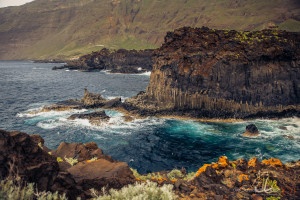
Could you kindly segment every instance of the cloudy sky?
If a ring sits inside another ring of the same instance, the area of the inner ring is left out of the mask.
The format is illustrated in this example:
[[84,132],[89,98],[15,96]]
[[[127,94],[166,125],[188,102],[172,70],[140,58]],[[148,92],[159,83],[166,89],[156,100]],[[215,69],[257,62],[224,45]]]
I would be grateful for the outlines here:
[[0,9],[1,7],[14,6],[22,5],[24,4],[32,1],[34,0],[0,0]]

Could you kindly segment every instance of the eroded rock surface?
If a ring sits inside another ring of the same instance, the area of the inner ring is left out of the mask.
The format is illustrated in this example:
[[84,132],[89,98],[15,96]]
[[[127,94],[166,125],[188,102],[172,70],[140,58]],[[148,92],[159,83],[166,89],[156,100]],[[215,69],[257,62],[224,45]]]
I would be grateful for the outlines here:
[[76,183],[82,186],[85,191],[91,188],[100,188],[104,187],[113,188],[121,188],[125,185],[130,184],[135,182],[135,179],[130,169],[126,163],[122,162],[112,162],[105,159],[97,159],[99,160],[88,162],[81,162],[72,167],[67,170],[73,176],[76,181]]

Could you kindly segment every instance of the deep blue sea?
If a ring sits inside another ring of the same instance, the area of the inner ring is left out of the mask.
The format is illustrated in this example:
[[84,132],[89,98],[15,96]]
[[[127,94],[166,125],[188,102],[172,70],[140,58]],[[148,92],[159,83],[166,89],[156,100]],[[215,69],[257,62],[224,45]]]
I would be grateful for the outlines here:
[[[84,143],[94,141],[107,154],[118,160],[127,162],[130,166],[137,169],[141,173],[165,170],[184,167],[189,171],[195,170],[205,163],[215,162],[219,156],[225,155],[231,159],[256,157],[262,158],[277,157],[286,162],[300,159],[300,118],[289,118],[277,120],[265,120],[261,119],[231,123],[208,123],[189,120],[163,119],[151,117],[144,119],[137,119],[131,122],[125,122],[122,118],[122,114],[115,111],[105,110],[111,118],[109,122],[100,127],[93,126],[84,120],[66,120],[71,114],[90,111],[86,110],[76,110],[60,112],[48,112],[32,114],[32,111],[37,111],[46,105],[69,99],[83,97],[84,87],[95,93],[100,93],[107,98],[120,97],[124,99],[133,96],[147,87],[149,80],[149,74],[137,75],[111,74],[104,72],[83,72],[63,70],[54,71],[50,69],[61,64],[34,63],[29,61],[0,61],[0,128],[7,130],[19,130],[31,134],[40,134],[45,140],[46,145],[50,148],[56,148],[60,142],[80,142]],[[246,125],[254,122],[260,131],[261,135],[252,139],[241,137]]]

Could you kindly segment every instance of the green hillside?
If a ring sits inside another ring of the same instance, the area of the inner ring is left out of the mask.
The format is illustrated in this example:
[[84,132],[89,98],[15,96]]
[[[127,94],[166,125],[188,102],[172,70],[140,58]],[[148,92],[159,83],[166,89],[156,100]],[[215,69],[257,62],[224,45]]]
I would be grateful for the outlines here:
[[200,27],[207,26],[211,28],[226,29],[249,30],[264,29],[271,25],[276,25],[281,29],[292,31],[300,31],[300,0],[275,0],[269,1],[251,0],[155,0],[37,0],[19,7],[0,8],[0,59],[28,59],[71,58],[100,49],[104,47],[112,49],[124,48],[129,49],[136,49],[155,48],[160,46],[167,31],[184,26]]

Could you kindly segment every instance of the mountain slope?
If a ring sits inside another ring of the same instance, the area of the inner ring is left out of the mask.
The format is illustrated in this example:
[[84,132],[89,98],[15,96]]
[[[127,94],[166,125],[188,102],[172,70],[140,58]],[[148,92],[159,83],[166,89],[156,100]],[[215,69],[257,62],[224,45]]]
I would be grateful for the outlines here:
[[184,26],[207,26],[211,28],[226,29],[251,30],[267,28],[271,24],[276,24],[281,29],[292,31],[300,31],[300,3],[296,0],[278,0],[270,1],[248,0],[226,0],[222,1],[214,0],[209,1],[203,0],[119,0],[37,0],[31,3],[18,7],[0,8],[0,59],[34,59],[57,58],[69,58],[106,47],[112,49],[124,48],[129,49],[137,49],[154,48],[160,46],[166,32]]

